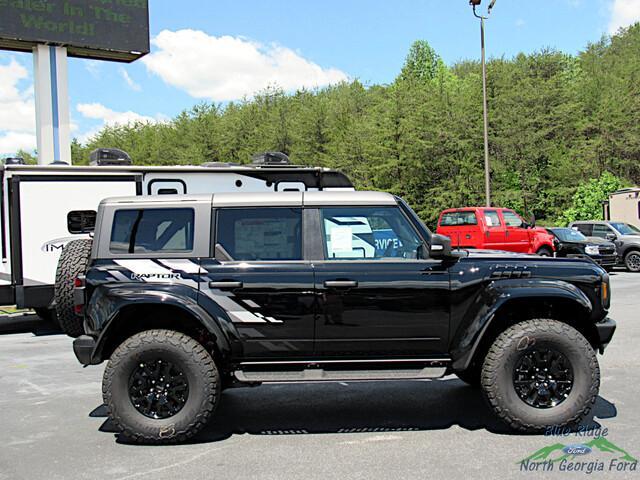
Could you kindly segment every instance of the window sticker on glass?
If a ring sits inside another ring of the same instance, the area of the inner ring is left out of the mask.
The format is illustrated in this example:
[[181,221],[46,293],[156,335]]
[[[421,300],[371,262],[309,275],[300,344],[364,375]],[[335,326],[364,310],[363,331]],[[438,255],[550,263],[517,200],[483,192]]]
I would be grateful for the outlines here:
[[331,249],[333,253],[348,252],[352,252],[353,248],[353,231],[351,227],[333,227],[330,232]]
[[491,217],[487,215],[486,217],[485,215],[485,221],[486,219],[487,226],[493,226],[493,222]]

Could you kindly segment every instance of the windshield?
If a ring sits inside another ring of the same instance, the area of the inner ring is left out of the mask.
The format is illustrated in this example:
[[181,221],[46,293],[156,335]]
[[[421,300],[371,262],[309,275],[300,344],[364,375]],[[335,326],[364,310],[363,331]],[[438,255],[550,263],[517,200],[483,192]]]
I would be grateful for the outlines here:
[[587,240],[585,236],[580,232],[576,230],[569,228],[558,228],[550,230],[562,241],[567,242],[577,242]]
[[625,223],[613,222],[610,225],[614,228],[622,235],[636,235],[640,234],[640,229],[639,229],[633,225]]

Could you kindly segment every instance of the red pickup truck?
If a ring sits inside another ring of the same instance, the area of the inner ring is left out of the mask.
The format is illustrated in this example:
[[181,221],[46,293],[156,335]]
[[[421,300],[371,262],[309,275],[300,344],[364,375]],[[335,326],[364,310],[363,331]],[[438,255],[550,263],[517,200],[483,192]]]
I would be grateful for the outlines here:
[[502,208],[476,207],[461,208],[444,210],[440,215],[437,229],[437,233],[450,237],[453,247],[498,250],[526,253],[535,253],[546,256],[552,256],[555,250],[553,237],[545,229],[536,227],[527,223],[513,210]]

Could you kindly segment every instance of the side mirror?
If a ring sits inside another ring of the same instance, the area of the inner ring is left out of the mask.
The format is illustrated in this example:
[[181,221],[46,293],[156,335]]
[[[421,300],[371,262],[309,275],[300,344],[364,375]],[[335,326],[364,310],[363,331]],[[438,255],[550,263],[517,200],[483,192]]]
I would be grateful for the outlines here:
[[607,233],[606,235],[606,239],[610,241],[614,241],[618,239],[617,238],[616,234],[612,233]]
[[437,259],[443,259],[451,256],[452,251],[450,238],[446,236],[437,234],[433,234],[431,238],[430,257]]

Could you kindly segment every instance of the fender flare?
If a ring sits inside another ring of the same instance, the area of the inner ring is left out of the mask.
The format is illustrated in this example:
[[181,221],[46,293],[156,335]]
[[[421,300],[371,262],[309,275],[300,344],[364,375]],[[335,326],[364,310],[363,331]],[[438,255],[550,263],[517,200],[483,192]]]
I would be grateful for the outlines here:
[[593,306],[587,295],[574,285],[560,280],[532,279],[505,279],[491,282],[479,296],[477,307],[469,310],[453,334],[450,349],[453,369],[459,371],[466,369],[469,365],[488,329],[493,322],[497,313],[511,302],[523,299],[558,300],[571,301],[586,314],[590,315],[593,310]]
[[636,244],[634,243],[623,247],[622,249],[618,251],[619,258],[623,261],[628,252],[633,251],[640,251],[640,244]]
[[185,286],[168,285],[163,289],[156,284],[153,289],[146,288],[144,284],[128,285],[124,289],[122,285],[101,287],[93,294],[87,313],[99,318],[103,326],[96,341],[96,345],[91,356],[91,364],[103,362],[102,354],[103,348],[118,324],[117,318],[123,309],[135,305],[165,305],[179,308],[192,317],[206,329],[215,339],[216,347],[222,356],[228,356],[231,351],[231,344],[228,329],[223,329],[221,323],[231,322],[222,308],[214,303],[211,313],[198,304],[199,292],[195,289]]
[[537,240],[533,242],[532,247],[532,252],[530,253],[536,253],[542,248],[548,248],[552,253],[556,251],[555,247],[552,242],[549,242],[545,240]]

